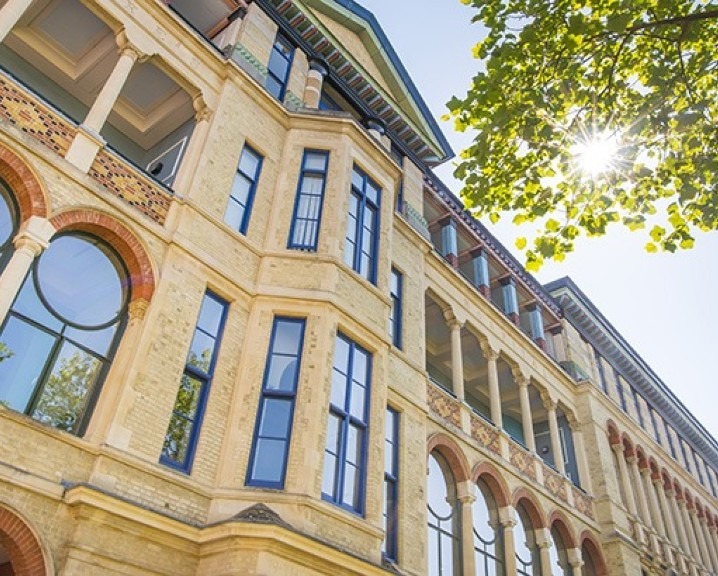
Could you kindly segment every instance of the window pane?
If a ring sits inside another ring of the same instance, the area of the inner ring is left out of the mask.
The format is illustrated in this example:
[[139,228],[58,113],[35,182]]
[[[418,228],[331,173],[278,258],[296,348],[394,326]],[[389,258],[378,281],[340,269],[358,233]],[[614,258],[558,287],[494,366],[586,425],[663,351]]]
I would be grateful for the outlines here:
[[208,373],[212,359],[213,352],[217,341],[212,337],[199,330],[196,330],[191,344],[189,354],[187,360],[187,364],[196,368],[205,373]]
[[167,459],[181,464],[187,461],[187,459],[193,422],[177,414],[173,413],[169,424],[164,443],[162,452],[162,456]]
[[14,234],[16,220],[15,215],[5,191],[4,187],[0,183],[0,248],[9,242]]
[[197,326],[209,334],[215,336],[218,334],[225,308],[225,304],[218,301],[212,297],[206,296],[203,300],[201,307]]
[[293,391],[295,388],[297,377],[298,359],[294,356],[289,357],[285,356],[273,356],[271,362],[265,385],[265,388],[269,390],[276,390]]
[[298,352],[303,330],[303,322],[278,321],[273,344],[273,352],[279,354],[297,354]]
[[245,206],[250,194],[252,183],[247,177],[239,173],[238,172],[235,176],[232,187],[231,194],[232,198],[242,206]]
[[0,337],[0,350],[4,359],[0,362],[0,404],[23,413],[27,409],[27,405],[45,365],[55,342],[54,337],[16,318],[11,316],[8,321]]
[[305,161],[305,168],[309,170],[325,171],[326,167],[327,159],[327,155],[318,153],[310,153],[312,152],[306,154]]
[[261,157],[249,149],[245,147],[242,152],[239,165],[239,170],[252,180],[255,180],[259,167]]
[[356,467],[350,464],[345,464],[344,469],[343,500],[342,498],[343,503],[355,509],[359,509],[358,487],[359,475]]
[[283,470],[286,454],[287,442],[283,440],[260,438],[257,441],[256,451],[252,471],[252,479],[256,481],[273,482],[283,482]]
[[94,352],[102,356],[106,356],[115,334],[117,330],[117,325],[115,324],[100,330],[85,330],[69,327],[64,332],[66,338],[72,341],[90,349]]
[[263,408],[261,416],[261,423],[259,431],[260,436],[265,437],[279,439],[284,439],[288,437],[290,428],[290,421],[292,402],[288,400],[266,399],[263,404]]
[[225,217],[225,222],[234,228],[238,230],[242,227],[244,220],[245,208],[232,199],[228,201]]
[[[117,265],[96,242],[83,237],[61,236],[53,241],[48,248],[39,258],[37,272],[40,288],[49,305],[65,320],[85,326],[97,326],[111,321],[116,318],[125,303],[125,293],[118,271]],[[78,292],[78,279],[81,279],[82,292]]]
[[358,466],[362,451],[362,446],[363,430],[359,429],[353,425],[349,425],[348,429],[349,433],[347,439],[346,454],[345,456],[348,463]]
[[334,370],[332,374],[331,403],[339,408],[344,409],[346,402],[346,376],[335,370]]
[[280,82],[270,75],[266,79],[266,83],[265,85],[267,89],[275,98],[279,98],[282,90],[283,86]]
[[350,414],[357,419],[364,421],[365,419],[366,397],[364,387],[354,382],[352,386]]
[[84,413],[88,400],[98,376],[101,363],[98,359],[70,344],[65,343],[56,359],[55,363],[34,409],[32,416],[39,421],[69,432],[76,432],[76,426]]
[[18,296],[13,306],[13,310],[41,324],[50,329],[59,333],[62,329],[63,323],[50,313],[41,301],[36,292],[34,285],[32,271],[25,280]]
[[336,476],[337,460],[336,456],[327,452],[324,457],[323,475],[322,484],[322,492],[333,498],[336,498],[335,486],[336,482]]
[[337,337],[335,342],[334,361],[334,367],[345,374],[348,373],[350,346],[348,342],[343,337]]
[[183,415],[193,420],[195,419],[203,384],[202,381],[184,374],[181,378],[179,389],[174,408],[174,411]]
[[274,76],[276,76],[280,81],[284,82],[288,71],[289,65],[287,58],[287,52],[278,50],[273,50],[270,57],[268,68]]

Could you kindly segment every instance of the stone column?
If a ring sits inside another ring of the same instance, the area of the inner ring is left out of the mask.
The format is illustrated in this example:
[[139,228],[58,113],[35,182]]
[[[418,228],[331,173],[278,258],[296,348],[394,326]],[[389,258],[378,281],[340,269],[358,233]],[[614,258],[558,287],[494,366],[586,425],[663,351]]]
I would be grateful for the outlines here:
[[13,241],[15,249],[0,278],[0,325],[4,321],[36,257],[49,246],[49,242],[56,230],[47,219],[32,215],[21,227]]
[[3,42],[7,36],[30,6],[33,0],[8,0],[2,8],[0,8],[0,42]]
[[532,453],[536,452],[535,438],[534,433],[531,409],[528,389],[529,381],[522,373],[515,373],[515,378],[519,388],[520,407],[522,418],[522,423],[524,438],[526,446]]
[[320,103],[322,92],[324,79],[328,73],[328,65],[325,60],[318,58],[312,58],[309,62],[309,69],[303,97],[304,103],[307,108],[318,109]]
[[[712,552],[717,563],[718,563],[718,528],[714,525],[708,527],[708,533],[709,539],[708,543],[709,547]],[[718,574],[718,567],[716,567],[716,571]]]
[[586,457],[585,448],[582,431],[579,423],[575,416],[569,416],[568,421],[572,434],[574,449],[574,453],[577,463],[579,478],[578,484],[588,493],[592,493],[591,478]]
[[642,487],[637,457],[634,455],[626,459],[631,473],[638,507],[639,516],[645,528],[644,531],[648,533],[650,546],[654,551],[658,551],[658,543],[655,534],[650,527],[651,522],[645,493]]
[[545,407],[548,414],[548,419],[552,452],[554,457],[554,464],[556,468],[561,474],[565,475],[566,471],[565,472],[564,456],[560,440],[557,413],[557,404],[549,398],[545,402]]
[[618,464],[620,481],[623,489],[623,493],[626,501],[625,504],[628,509],[629,514],[633,517],[635,525],[636,538],[639,544],[644,542],[642,525],[637,521],[638,517],[636,502],[632,486],[628,475],[628,471],[623,446],[620,442],[616,444],[612,444],[612,448],[616,454]]
[[689,516],[692,528],[695,534],[702,563],[703,566],[710,569],[711,567],[711,561],[708,552],[704,536],[697,513],[695,506],[689,510]]
[[482,341],[481,345],[483,353],[487,361],[488,367],[488,381],[491,419],[494,425],[499,429],[503,429],[502,407],[499,384],[498,371],[498,364],[499,353],[491,348],[486,341]]
[[120,94],[134,65],[141,56],[139,50],[125,42],[117,62],[109,77],[100,91],[76,135],[67,152],[65,158],[84,172],[88,171],[97,153],[104,144],[100,133]]
[[704,512],[704,515],[699,519],[702,536],[708,556],[709,561],[714,573],[718,573],[718,556],[716,555],[716,551],[714,547],[707,518]]
[[451,347],[452,369],[452,383],[453,391],[459,401],[463,402],[465,398],[463,364],[462,352],[461,335],[462,323],[454,319],[450,319],[449,324],[451,332]]
[[136,299],[128,304],[128,314],[129,318],[119,346],[105,381],[86,434],[86,439],[97,444],[108,444],[122,447],[124,435],[115,433],[122,427],[125,414],[131,401],[126,388],[131,386],[132,374],[136,369],[133,364],[140,345],[144,320],[149,303],[144,299]]
[[190,137],[187,147],[183,155],[172,186],[176,193],[176,195],[180,197],[189,195],[192,186],[194,175],[198,172],[199,162],[207,141],[210,129],[210,122],[212,115],[211,111],[207,108],[202,99],[199,98],[195,100],[195,126]]
[[[664,542],[666,538],[665,526],[659,510],[657,497],[651,479],[651,472],[650,468],[646,467],[639,470],[642,481],[643,490],[647,495],[649,514],[653,530],[656,531]],[[662,552],[666,559],[670,559],[670,554],[667,548]],[[656,551],[660,554],[660,549],[658,546]]]
[[661,513],[664,520],[664,535],[668,541],[667,551],[668,561],[675,566],[677,566],[677,560],[674,556],[672,546],[679,547],[679,542],[674,523],[669,508],[662,480],[659,476],[651,479],[658,496],[658,501]]
[[535,529],[535,536],[537,545],[539,549],[540,562],[541,570],[541,574],[551,575],[552,573],[551,561],[549,549],[552,545],[552,543],[548,529],[545,528]]
[[472,575],[476,573],[475,562],[473,527],[473,504],[476,499],[476,485],[469,481],[465,481],[457,484],[457,495],[461,508],[461,529],[460,538],[461,542],[462,562],[463,573]]
[[509,506],[499,509],[499,522],[503,532],[505,571],[507,575],[516,575],[517,569],[514,533],[514,529],[517,523],[514,509]]
[[582,576],[582,569],[584,562],[582,557],[582,553],[580,548],[572,548],[567,550],[568,562],[572,569],[573,576]]
[[696,563],[700,563],[701,558],[695,533],[692,526],[685,499],[678,499],[678,505],[679,509],[687,537],[690,548],[690,553],[693,559]]
[[672,514],[677,532],[679,537],[680,547],[685,556],[690,556],[691,554],[686,530],[681,512],[678,504],[678,500],[673,489],[667,489],[666,494],[672,509]]

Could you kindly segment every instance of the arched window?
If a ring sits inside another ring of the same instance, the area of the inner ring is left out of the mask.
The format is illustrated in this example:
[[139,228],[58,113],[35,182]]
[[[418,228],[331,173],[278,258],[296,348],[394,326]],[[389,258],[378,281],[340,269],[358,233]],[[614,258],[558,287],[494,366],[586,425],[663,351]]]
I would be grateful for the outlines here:
[[599,574],[596,561],[594,559],[593,554],[586,542],[585,541],[581,548],[582,559],[583,561],[582,572],[582,576],[599,576]]
[[428,575],[433,576],[457,576],[461,573],[460,550],[460,535],[459,515],[454,478],[447,464],[440,455],[430,454],[428,464],[428,476],[427,480],[428,490],[428,548],[429,566]]
[[57,235],[41,256],[36,259],[0,331],[0,341],[8,350],[6,359],[0,362],[0,400],[5,406],[31,416],[44,423],[75,434],[82,434],[126,321],[129,296],[129,276],[122,262],[113,249],[97,238],[84,234]]
[[551,563],[551,576],[573,576],[573,570],[569,562],[565,542],[555,523],[551,530],[552,545],[549,550]]
[[515,552],[517,563],[517,574],[521,576],[542,576],[540,564],[540,552],[535,538],[534,527],[528,514],[523,505],[517,506],[518,521],[514,527]]
[[17,233],[19,220],[18,215],[18,210],[15,201],[5,184],[0,179],[0,273],[4,269],[13,252],[13,239]]
[[483,481],[477,481],[478,491],[477,497],[473,505],[473,528],[475,557],[477,576],[505,576],[504,550],[502,532],[498,516],[498,507],[491,491]]

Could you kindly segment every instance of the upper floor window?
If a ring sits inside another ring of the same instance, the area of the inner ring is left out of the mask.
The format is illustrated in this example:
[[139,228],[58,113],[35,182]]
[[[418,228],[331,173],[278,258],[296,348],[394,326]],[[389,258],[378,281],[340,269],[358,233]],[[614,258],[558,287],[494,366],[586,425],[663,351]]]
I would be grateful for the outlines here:
[[552,576],[573,576],[573,569],[569,562],[568,551],[565,541],[556,525],[550,529],[550,534],[553,545],[549,547],[549,551],[551,567],[551,572]]
[[631,390],[633,397],[634,405],[639,424],[643,428],[645,429],[645,425],[644,418],[641,406],[639,393],[632,387]]
[[245,146],[242,152],[233,183],[225,215],[225,221],[241,233],[245,235],[249,219],[263,160],[261,156],[249,146]]
[[162,464],[188,472],[191,468],[202,419],[219,347],[228,304],[212,293],[207,291],[204,296],[199,315],[182,376],[164,442],[160,459]]
[[428,576],[458,576],[461,572],[461,561],[460,514],[455,485],[455,479],[446,462],[440,455],[431,453],[428,460],[427,494],[428,516]]
[[390,281],[390,292],[391,304],[389,322],[389,335],[393,345],[400,349],[402,346],[402,305],[403,275],[392,267]]
[[248,485],[283,488],[291,437],[294,408],[300,369],[305,323],[304,319],[284,318],[275,318],[266,364],[261,396],[256,424],[247,480]]
[[649,406],[649,412],[653,429],[655,439],[660,445],[661,443],[660,433],[658,424],[657,417],[654,407]]
[[344,260],[346,264],[372,283],[376,283],[376,259],[378,247],[380,189],[362,170],[355,166],[352,173],[352,180],[346,236]]
[[36,259],[0,331],[0,402],[7,407],[24,413],[43,423],[78,435],[83,433],[109,367],[127,318],[127,307],[130,297],[130,278],[120,258],[110,246],[95,237],[84,234],[74,233],[57,236],[40,257]]
[[602,358],[598,351],[594,349],[594,355],[601,387],[603,389],[604,393],[608,395],[608,389],[603,362]]
[[280,33],[278,33],[275,40],[271,53],[268,66],[268,72],[265,86],[271,94],[281,101],[284,97],[294,54],[295,47]]
[[18,230],[18,211],[13,198],[0,180],[0,272],[3,270],[13,252],[13,240]]
[[329,155],[327,151],[305,150],[303,157],[301,170],[295,203],[288,247],[303,250],[316,251],[320,227]]
[[329,414],[324,461],[322,492],[323,498],[358,514],[364,514],[364,501],[370,381],[371,377],[371,355],[361,347],[341,334],[336,336]]
[[614,368],[613,372],[614,376],[615,384],[621,408],[624,412],[628,412],[625,391],[621,378],[617,370]]
[[677,462],[678,458],[675,445],[674,440],[672,433],[673,431],[668,424],[665,419],[662,419],[667,440],[670,450],[671,455]]
[[382,547],[382,551],[385,557],[396,562],[398,556],[398,512],[399,438],[399,413],[390,407],[386,411],[385,432],[384,510],[384,539]]
[[532,522],[528,513],[523,506],[519,505],[517,512],[519,519],[514,528],[515,553],[517,569],[517,574],[521,576],[541,576],[540,550],[535,535],[535,527]]

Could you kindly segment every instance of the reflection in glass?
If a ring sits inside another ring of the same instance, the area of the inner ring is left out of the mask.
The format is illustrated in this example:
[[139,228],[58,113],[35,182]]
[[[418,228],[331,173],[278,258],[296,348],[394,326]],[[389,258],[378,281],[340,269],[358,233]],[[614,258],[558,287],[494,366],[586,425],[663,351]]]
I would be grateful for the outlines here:
[[429,558],[428,575],[433,576],[457,576],[461,573],[460,558],[459,519],[454,478],[447,464],[440,455],[432,453],[429,457],[428,464],[427,489]]
[[515,554],[517,562],[517,574],[523,576],[541,576],[539,549],[535,538],[534,529],[530,519],[522,505],[517,508],[519,520],[514,527]]
[[549,547],[549,551],[551,570],[552,576],[573,576],[573,570],[569,563],[567,551],[563,538],[555,523],[550,532],[553,545]]
[[17,233],[18,227],[18,221],[17,210],[12,197],[2,181],[0,179],[0,272],[3,270],[12,253],[13,249],[12,241]]
[[23,412],[44,423],[74,434],[81,434],[86,425],[103,377],[110,365],[116,344],[126,320],[126,303],[129,296],[129,279],[116,254],[101,241],[83,234],[58,236],[39,258],[27,276],[0,332],[0,402],[7,407]]
[[488,486],[481,479],[478,483],[478,494],[473,506],[473,520],[474,546],[477,574],[479,576],[505,576],[505,570],[502,531],[499,522],[497,504]]

